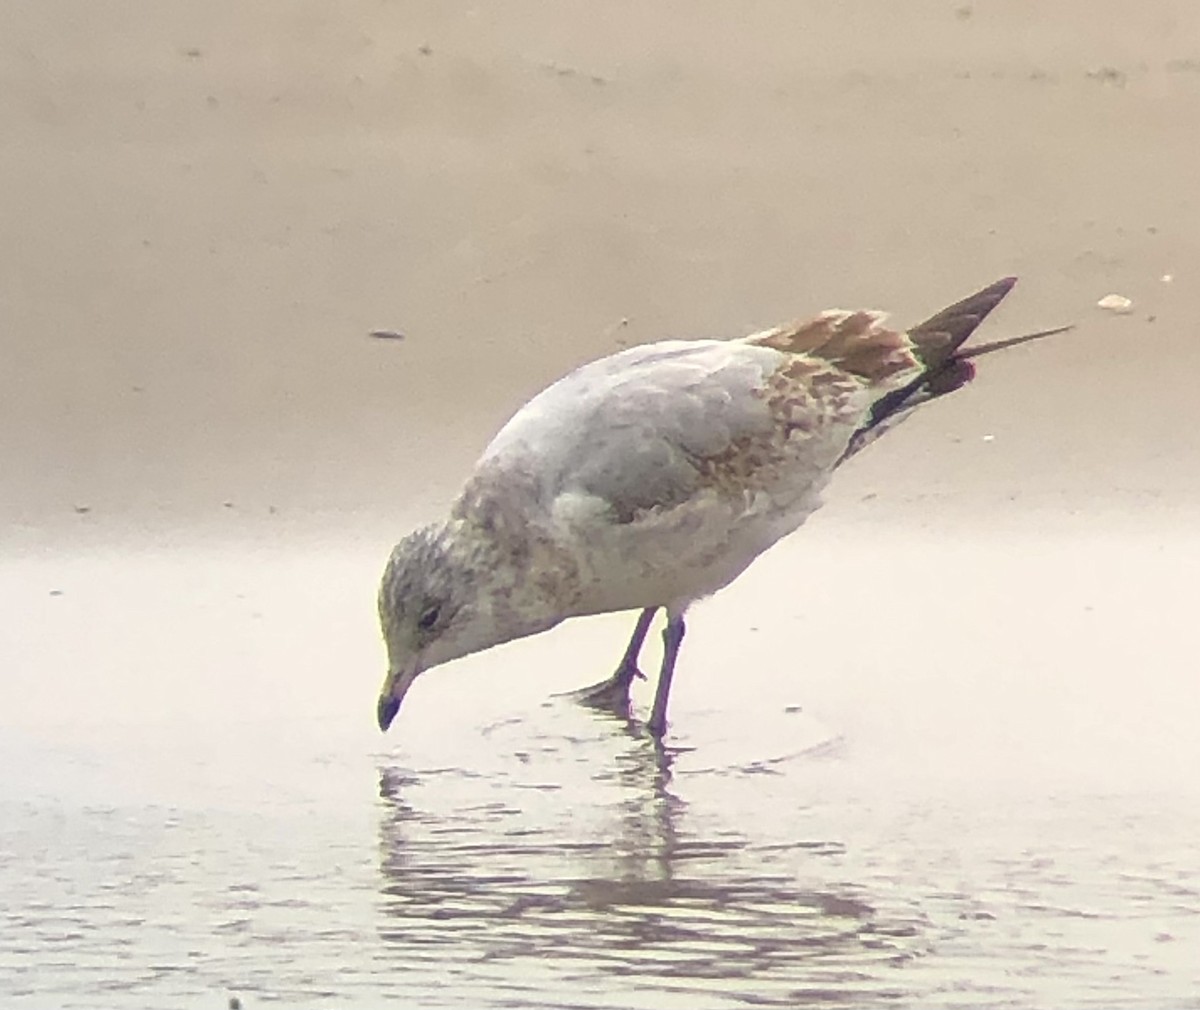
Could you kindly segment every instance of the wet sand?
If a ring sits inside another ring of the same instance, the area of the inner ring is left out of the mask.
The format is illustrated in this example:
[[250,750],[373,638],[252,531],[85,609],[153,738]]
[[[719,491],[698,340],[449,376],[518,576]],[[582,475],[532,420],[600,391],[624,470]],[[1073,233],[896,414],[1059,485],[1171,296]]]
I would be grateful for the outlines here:
[[[1189,660],[1188,597],[1151,613],[1141,587],[1183,583],[1193,566],[1138,542],[944,537],[933,566],[919,537],[891,547],[870,531],[833,525],[821,536],[783,546],[751,580],[698,609],[675,702],[671,749],[660,757],[642,733],[551,695],[595,679],[624,633],[620,617],[588,620],[424,677],[386,739],[370,726],[374,652],[366,572],[374,557],[360,545],[267,552],[245,545],[158,554],[9,562],[0,589],[9,688],[0,746],[7,773],[0,795],[1,886],[8,898],[0,986],[13,1007],[207,1005],[236,993],[247,1003],[370,1005],[389,997],[424,1006],[655,1007],[702,1000],[705,1005],[1188,1006],[1200,982],[1194,953],[1200,943],[1200,740],[1194,730],[1200,691]],[[956,592],[955,616],[932,635],[914,636],[908,606],[883,612],[864,635],[861,610],[846,606],[880,558],[911,573],[905,597],[919,611]],[[828,591],[781,593],[802,566]],[[1122,576],[1099,584],[1097,566]]]
[[[1190,634],[1200,536],[1200,444],[1193,402],[1200,261],[1192,150],[1200,108],[1200,12],[1193,5],[888,3],[664,7],[393,5],[52,4],[5,5],[0,54],[0,461],[0,626],[1,890],[0,992],[12,1007],[312,1003],[590,1007],[695,1005],[1194,1006],[1200,933],[1200,695]],[[742,332],[833,305],[881,307],[910,322],[1009,272],[1023,277],[987,336],[1074,321],[1073,333],[984,362],[976,384],[903,425],[840,474],[823,513],[695,615],[677,683],[670,754],[658,757],[640,734],[551,697],[606,674],[631,616],[584,620],[427,675],[386,738],[371,725],[383,660],[373,616],[375,580],[392,539],[441,510],[491,431],[526,397],[573,365],[643,339]],[[1109,292],[1134,299],[1125,316],[1094,307]]]

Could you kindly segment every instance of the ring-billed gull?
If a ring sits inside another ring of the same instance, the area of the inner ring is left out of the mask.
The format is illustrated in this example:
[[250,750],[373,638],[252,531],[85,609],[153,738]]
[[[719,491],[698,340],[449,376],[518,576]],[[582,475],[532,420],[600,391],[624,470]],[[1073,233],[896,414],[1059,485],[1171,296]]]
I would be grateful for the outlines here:
[[906,332],[886,328],[884,314],[872,311],[826,311],[811,320],[734,339],[670,340],[631,348],[583,366],[547,388],[518,411],[487,446],[445,521],[414,530],[393,549],[382,578],[379,608],[389,670],[376,708],[379,727],[387,730],[417,675],[439,664],[553,627],[568,617],[635,609],[642,610],[627,649],[612,677],[581,695],[592,703],[626,710],[641,648],[657,609],[665,609],[664,652],[648,728],[656,738],[664,734],[670,686],[690,604],[733,582],[759,554],[801,525],[820,504],[820,492],[838,466],[919,404],[953,391],[974,377],[973,356],[1058,331],[1047,331],[962,350],[961,345],[1016,282],[1006,277]]

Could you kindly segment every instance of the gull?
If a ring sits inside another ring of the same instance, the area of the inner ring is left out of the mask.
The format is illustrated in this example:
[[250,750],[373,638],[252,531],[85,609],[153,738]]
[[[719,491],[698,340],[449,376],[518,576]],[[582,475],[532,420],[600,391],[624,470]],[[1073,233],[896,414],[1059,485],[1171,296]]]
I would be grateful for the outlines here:
[[387,561],[377,601],[389,667],[377,705],[377,724],[386,732],[414,681],[425,670],[499,644],[545,631],[570,617],[640,609],[631,640],[611,677],[577,695],[590,704],[629,713],[629,694],[644,641],[659,608],[666,611],[663,655],[647,729],[658,740],[666,732],[668,697],[690,605],[730,584],[764,551],[799,527],[821,504],[821,492],[837,468],[918,406],[962,387],[974,377],[973,357],[1064,330],[1048,330],[965,349],[962,345],[1017,281],[1005,277],[907,331],[890,329],[882,312],[830,310],[809,320],[733,339],[669,340],[636,346],[584,365],[540,392],[510,419],[487,446],[445,520],[416,529],[396,545]]

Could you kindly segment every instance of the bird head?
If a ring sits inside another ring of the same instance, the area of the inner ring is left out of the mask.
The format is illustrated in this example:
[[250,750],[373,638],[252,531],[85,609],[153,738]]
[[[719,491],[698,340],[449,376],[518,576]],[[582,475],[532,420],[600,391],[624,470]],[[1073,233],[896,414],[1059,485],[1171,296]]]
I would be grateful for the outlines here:
[[486,619],[480,612],[469,569],[461,563],[450,533],[445,527],[430,526],[414,531],[394,546],[382,578],[378,599],[380,623],[388,655],[388,671],[378,700],[377,716],[380,729],[386,731],[395,717],[410,686],[423,671],[487,646]]

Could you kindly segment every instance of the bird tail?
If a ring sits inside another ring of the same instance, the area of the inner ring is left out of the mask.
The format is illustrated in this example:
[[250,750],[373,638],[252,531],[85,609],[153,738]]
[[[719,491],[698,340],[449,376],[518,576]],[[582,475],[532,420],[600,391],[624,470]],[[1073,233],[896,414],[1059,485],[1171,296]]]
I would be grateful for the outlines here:
[[941,311],[908,331],[907,336],[914,346],[916,356],[924,367],[923,372],[909,383],[884,395],[874,405],[868,427],[875,426],[900,410],[911,409],[915,404],[953,391],[970,381],[974,375],[974,368],[967,359],[957,353],[962,345],[1015,285],[1016,277],[1007,277]]
[[1066,331],[1069,326],[1046,330],[963,349],[963,344],[1016,284],[1017,278],[1007,277],[948,307],[908,331],[907,335],[924,370],[906,385],[890,391],[876,401],[866,424],[853,437],[841,461],[855,454],[921,404],[954,391],[971,381],[975,373],[972,359],[988,353]]

